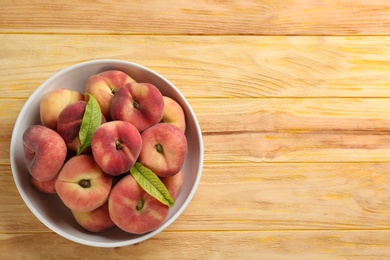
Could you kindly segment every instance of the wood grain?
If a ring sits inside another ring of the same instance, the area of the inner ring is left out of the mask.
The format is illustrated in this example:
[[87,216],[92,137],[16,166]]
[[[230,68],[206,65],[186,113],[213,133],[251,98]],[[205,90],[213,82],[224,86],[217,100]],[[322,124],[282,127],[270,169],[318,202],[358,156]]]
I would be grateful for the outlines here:
[[185,37],[177,36],[68,35],[12,34],[2,34],[3,43],[0,52],[2,59],[0,63],[0,81],[3,91],[2,97],[14,97],[26,98],[41,84],[54,73],[66,67],[86,60],[104,58],[122,59],[142,64],[160,73],[176,85],[187,98],[219,98],[310,97],[390,97],[390,64],[388,60],[389,37],[374,38],[370,37],[303,37],[299,36],[293,37],[260,37],[218,36],[214,37],[198,36]]
[[385,135],[390,129],[390,107],[388,98],[281,98],[252,98],[222,99],[212,98],[204,99],[199,98],[195,99],[188,99],[201,123],[203,135],[207,135],[250,133],[260,132],[265,133],[276,133],[305,134],[309,133],[322,134],[352,134]]
[[[390,2],[382,0],[366,1],[362,0],[222,1],[141,1],[50,1],[3,0],[0,5],[0,148],[0,259],[186,259],[388,259],[390,238],[390,68]],[[133,246],[106,249],[83,246],[57,235],[38,220],[23,202],[12,177],[9,147],[15,121],[26,100],[40,84],[59,70],[83,61],[102,58],[126,60],[142,64],[160,73],[177,86],[190,103],[200,123],[205,147],[204,166],[201,181],[193,199],[180,217],[164,231],[149,240]]]
[[[59,259],[128,259],[130,255],[132,259],[154,259],[158,247],[158,257],[165,259],[259,259],[314,259],[386,259],[390,257],[388,248],[390,231],[330,231],[322,230],[314,232],[293,232],[289,231],[261,232],[252,231],[244,232],[234,232],[230,231],[222,232],[209,231],[205,232],[164,232],[147,241],[133,246],[105,249],[82,246],[50,233],[24,234],[0,234],[0,257],[6,260],[9,256],[8,252],[20,252],[11,259],[45,259],[50,258]],[[32,241],[40,241],[40,243],[32,243]],[[233,244],[237,246],[226,246]]]
[[0,12],[0,32],[37,33],[63,33],[140,34],[146,34],[216,35],[325,35],[390,34],[390,18],[388,14],[390,5],[387,1],[344,0],[344,1],[331,0],[309,1],[305,0],[287,1],[276,1],[272,0],[252,1],[239,0],[233,1],[157,1],[153,0],[141,1],[82,1],[50,1],[4,0]]

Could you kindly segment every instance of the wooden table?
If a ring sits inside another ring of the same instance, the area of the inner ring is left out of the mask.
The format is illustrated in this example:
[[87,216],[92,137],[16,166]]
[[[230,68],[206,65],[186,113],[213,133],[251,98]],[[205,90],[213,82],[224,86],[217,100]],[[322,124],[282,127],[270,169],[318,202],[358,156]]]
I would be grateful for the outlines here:
[[[0,108],[0,259],[388,259],[390,254],[390,1],[366,0],[224,1],[52,1],[2,0],[0,6]],[[197,115],[202,129],[205,148],[204,170],[198,190],[187,209],[166,231],[138,245],[118,248],[93,248],[69,241],[48,229],[29,210],[18,193],[11,172],[9,146],[14,123],[25,101],[40,84],[57,71],[79,62],[102,58],[122,59],[142,64],[162,74],[175,84],[186,97]]]

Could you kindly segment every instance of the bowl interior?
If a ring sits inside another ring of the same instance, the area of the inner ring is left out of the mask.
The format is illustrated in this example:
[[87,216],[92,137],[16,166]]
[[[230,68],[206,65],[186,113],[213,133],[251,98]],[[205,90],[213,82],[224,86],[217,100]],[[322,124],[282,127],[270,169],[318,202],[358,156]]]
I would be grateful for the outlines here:
[[[26,204],[37,218],[53,231],[66,238],[78,243],[98,247],[114,247],[130,245],[143,241],[159,233],[175,221],[188,205],[194,194],[199,183],[203,164],[203,144],[200,127],[195,115],[188,102],[176,87],[159,74],[143,66],[131,62],[116,60],[93,60],[69,67],[55,74],[34,91],[23,107],[15,123],[11,141],[10,152],[11,165],[14,179],[19,192]],[[75,221],[71,213],[60,200],[57,195],[51,195],[38,192],[31,186],[29,173],[25,165],[22,138],[24,132],[30,125],[40,124],[39,111],[39,103],[43,96],[50,91],[59,88],[67,88],[83,93],[84,84],[89,76],[111,69],[121,70],[129,75],[138,82],[149,82],[159,88],[163,95],[171,97],[183,107],[186,117],[186,135],[188,142],[188,152],[183,166],[184,174],[184,181],[181,192],[163,225],[159,228],[149,233],[141,235],[136,235],[125,232],[116,227],[98,234],[91,233],[80,227]]]

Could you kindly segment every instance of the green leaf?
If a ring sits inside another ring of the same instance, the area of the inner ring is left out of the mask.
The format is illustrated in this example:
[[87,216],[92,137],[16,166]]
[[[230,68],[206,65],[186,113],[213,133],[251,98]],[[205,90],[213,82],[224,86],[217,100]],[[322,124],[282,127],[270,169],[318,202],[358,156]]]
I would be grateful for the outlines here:
[[101,111],[99,104],[95,98],[95,97],[87,93],[89,97],[89,101],[87,103],[83,117],[79,132],[79,137],[81,145],[78,149],[77,154],[78,155],[86,148],[90,146],[91,142],[92,136],[97,127],[99,127],[101,123],[102,116]]
[[174,201],[164,184],[155,173],[137,161],[134,166],[130,170],[131,174],[140,186],[150,195],[158,200],[162,203],[170,207],[174,206]]

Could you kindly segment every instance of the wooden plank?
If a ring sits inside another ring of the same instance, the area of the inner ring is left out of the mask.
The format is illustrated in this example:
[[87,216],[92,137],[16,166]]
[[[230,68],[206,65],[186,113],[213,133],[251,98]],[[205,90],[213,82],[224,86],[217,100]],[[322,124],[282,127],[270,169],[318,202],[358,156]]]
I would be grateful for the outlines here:
[[246,1],[242,0],[232,2],[210,1],[159,1],[151,0],[139,2],[135,1],[125,2],[116,0],[110,1],[87,2],[83,1],[33,1],[21,0],[15,1],[7,0],[2,2],[0,12],[0,32],[37,33],[83,33],[126,34],[146,34],[223,35],[307,35],[386,34],[390,34],[389,2],[384,0],[380,1],[348,0],[342,1],[332,0],[310,1],[303,0],[287,1]]
[[2,195],[0,200],[6,205],[2,209],[0,213],[1,222],[0,227],[0,232],[10,232],[21,231],[25,232],[38,231],[48,231],[48,228],[38,220],[28,208],[20,195],[14,182],[10,165],[0,165],[0,188]]
[[159,72],[172,82],[188,98],[214,98],[315,97],[390,97],[390,67],[388,50],[390,45],[390,37],[273,37],[195,36],[191,37],[165,36],[74,35],[3,34],[0,40],[0,83],[2,87],[2,97],[14,97],[26,98],[49,77],[63,68],[87,60],[103,58],[121,59],[139,63]]
[[235,134],[263,132],[261,133],[283,133],[350,134],[383,135],[388,133],[390,124],[390,100],[387,98],[266,98],[258,99],[238,98],[236,99],[189,99],[189,102],[198,118],[204,135]]
[[250,100],[245,99],[229,100],[208,100],[192,100],[201,125],[205,147],[205,160],[217,162],[242,161],[267,162],[354,162],[389,161],[389,142],[388,99],[272,99]]
[[352,229],[388,229],[390,225],[389,180],[389,163],[359,163],[313,164],[303,163],[297,164],[291,163],[247,164],[224,163],[222,164],[206,164],[203,173],[201,183],[195,196],[182,218],[179,218],[174,227],[179,228],[196,229],[210,225],[207,229],[218,230],[304,230],[329,229],[347,230]]
[[205,160],[219,162],[239,161],[266,162],[370,162],[389,161],[389,119],[388,99],[289,99],[266,99],[214,100],[208,99],[191,101],[198,116],[204,136],[205,152]]
[[0,98],[0,107],[3,107],[0,110],[0,121],[1,119],[0,128],[0,143],[2,144],[2,148],[0,150],[0,165],[9,165],[10,161],[10,145],[13,129],[14,131],[14,125],[18,115],[23,105],[26,100],[22,99],[4,99]]
[[242,132],[244,133],[232,134],[208,135],[204,136],[205,157],[205,161],[218,162],[282,162],[286,163],[291,162],[326,162],[330,163],[337,162],[390,162],[390,138],[388,135],[362,134],[326,133],[254,133]]
[[[390,180],[390,163],[323,163],[319,164],[301,163],[296,164],[274,163],[265,164],[247,163],[230,163],[216,164],[206,163],[204,167],[201,181],[193,199],[183,213],[167,230],[172,231],[208,231],[212,230],[225,231],[266,231],[289,230],[293,231],[312,230],[353,230],[382,229],[390,230],[390,188],[388,184]],[[32,214],[22,200],[15,187],[9,166],[0,166],[1,174],[0,190],[2,190],[0,214],[0,233],[26,233],[49,232],[50,230],[38,221]]]
[[271,232],[257,232],[253,231],[243,232],[220,232],[209,231],[205,232],[164,232],[148,240],[136,245],[116,248],[96,248],[80,245],[64,239],[53,233],[23,234],[0,234],[0,258],[5,259],[107,259],[128,259],[130,255],[132,259],[185,259],[297,259],[388,259],[390,255],[388,248],[390,241],[390,231],[332,231],[298,232],[283,231]]

